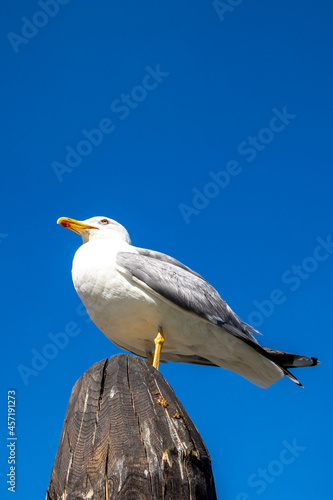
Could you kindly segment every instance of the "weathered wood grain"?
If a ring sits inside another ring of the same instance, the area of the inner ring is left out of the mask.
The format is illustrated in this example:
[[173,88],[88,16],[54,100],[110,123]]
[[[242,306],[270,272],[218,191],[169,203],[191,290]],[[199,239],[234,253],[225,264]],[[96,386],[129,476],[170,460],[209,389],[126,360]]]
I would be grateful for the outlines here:
[[89,500],[114,499],[142,500],[151,499],[215,499],[216,495],[209,454],[196,428],[170,386],[160,373],[145,360],[132,355],[121,354],[97,363],[84,373],[74,386],[69,402],[59,446],[52,471],[46,499],[50,500],[63,499],[85,499]]

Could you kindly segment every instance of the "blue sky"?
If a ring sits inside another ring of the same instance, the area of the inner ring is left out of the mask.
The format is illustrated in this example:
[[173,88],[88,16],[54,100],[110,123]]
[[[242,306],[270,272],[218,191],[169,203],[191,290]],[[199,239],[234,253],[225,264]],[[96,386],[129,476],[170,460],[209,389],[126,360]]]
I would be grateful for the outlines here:
[[[120,352],[87,318],[71,282],[71,260],[81,240],[55,223],[60,216],[82,219],[101,214],[115,219],[127,228],[135,245],[155,249],[174,256],[207,278],[242,319],[249,320],[265,335],[260,340],[265,346],[320,357],[320,367],[295,371],[305,387],[304,391],[285,379],[268,390],[259,389],[237,375],[220,369],[168,363],[160,368],[202,434],[211,455],[218,496],[229,500],[333,498],[331,487],[331,327],[333,250],[332,207],[333,191],[332,156],[332,4],[328,0],[263,2],[240,1],[179,3],[127,2],[21,1],[2,3],[1,28],[2,97],[1,154],[2,171],[0,245],[3,289],[2,340],[2,430],[6,431],[7,390],[17,391],[17,499],[44,498],[73,384],[93,363]],[[1,498],[10,498],[5,477],[8,472],[6,441],[4,432],[1,451]],[[66,332],[67,345],[55,348],[54,338],[58,332]],[[33,358],[47,352],[49,359],[39,358],[38,370],[33,369]]]

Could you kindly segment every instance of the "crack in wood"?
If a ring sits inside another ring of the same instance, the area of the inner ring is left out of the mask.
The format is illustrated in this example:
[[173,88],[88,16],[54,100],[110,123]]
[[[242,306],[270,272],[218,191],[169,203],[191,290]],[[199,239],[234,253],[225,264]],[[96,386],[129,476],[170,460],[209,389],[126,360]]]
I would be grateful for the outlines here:
[[130,392],[133,411],[137,418],[138,424],[138,428],[141,442],[143,446],[146,458],[146,460],[148,468],[150,483],[151,493],[152,491],[152,474],[150,466],[150,462],[147,448],[146,447],[146,443],[144,437],[143,439],[142,428],[140,422],[140,417],[135,408],[133,391],[132,390],[130,381],[129,368],[129,363],[127,358],[126,362],[127,370],[127,375],[128,387]]

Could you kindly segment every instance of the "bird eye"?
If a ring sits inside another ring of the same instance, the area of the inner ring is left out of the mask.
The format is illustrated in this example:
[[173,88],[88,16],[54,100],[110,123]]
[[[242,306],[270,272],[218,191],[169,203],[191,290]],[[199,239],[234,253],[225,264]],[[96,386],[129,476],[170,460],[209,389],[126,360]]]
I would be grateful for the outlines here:
[[107,219],[103,219],[99,221],[101,222],[100,223],[105,225],[110,223],[109,222]]

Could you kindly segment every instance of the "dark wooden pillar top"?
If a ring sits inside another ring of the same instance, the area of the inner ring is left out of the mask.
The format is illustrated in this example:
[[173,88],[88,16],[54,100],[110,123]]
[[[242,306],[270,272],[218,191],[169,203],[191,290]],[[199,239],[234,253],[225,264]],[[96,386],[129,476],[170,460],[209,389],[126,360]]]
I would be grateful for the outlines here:
[[46,499],[85,499],[89,500],[120,499],[142,500],[147,499],[215,499],[216,495],[209,454],[200,435],[184,408],[163,376],[145,360],[132,355],[120,354],[111,358],[98,362],[85,372],[75,384],[69,402],[59,446],[52,471]]

